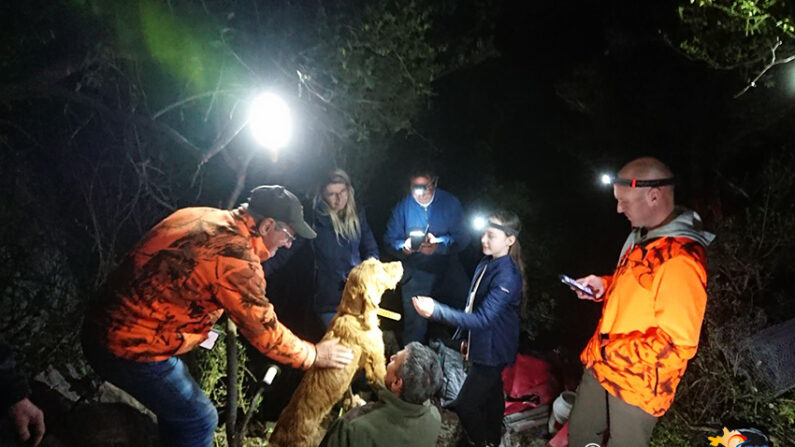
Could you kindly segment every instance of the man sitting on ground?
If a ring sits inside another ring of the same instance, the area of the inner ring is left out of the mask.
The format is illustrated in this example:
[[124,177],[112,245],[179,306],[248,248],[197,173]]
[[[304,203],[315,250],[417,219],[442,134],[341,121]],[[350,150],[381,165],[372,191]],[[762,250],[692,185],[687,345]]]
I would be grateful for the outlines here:
[[370,446],[386,447],[395,446],[435,446],[441,429],[441,417],[436,407],[430,403],[430,399],[438,390],[442,381],[442,371],[435,352],[418,342],[412,342],[390,358],[385,378],[385,386],[378,390],[378,401],[350,411],[333,423],[322,442],[320,447],[347,447]]

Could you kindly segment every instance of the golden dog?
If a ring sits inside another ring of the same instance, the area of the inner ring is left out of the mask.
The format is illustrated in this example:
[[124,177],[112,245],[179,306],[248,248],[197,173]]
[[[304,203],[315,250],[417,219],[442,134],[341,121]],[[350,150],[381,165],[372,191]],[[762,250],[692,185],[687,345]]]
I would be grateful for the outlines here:
[[348,277],[336,315],[331,321],[329,329],[322,339],[339,338],[340,343],[353,350],[354,360],[343,369],[320,368],[312,367],[306,373],[286,408],[282,411],[269,441],[269,446],[292,447],[316,447],[322,439],[321,422],[337,402],[341,400],[358,370],[364,368],[366,377],[371,384],[383,383],[386,370],[383,338],[376,312],[380,303],[383,292],[388,289],[394,289],[402,276],[403,270],[400,262],[382,263],[378,260],[368,259],[352,269]]

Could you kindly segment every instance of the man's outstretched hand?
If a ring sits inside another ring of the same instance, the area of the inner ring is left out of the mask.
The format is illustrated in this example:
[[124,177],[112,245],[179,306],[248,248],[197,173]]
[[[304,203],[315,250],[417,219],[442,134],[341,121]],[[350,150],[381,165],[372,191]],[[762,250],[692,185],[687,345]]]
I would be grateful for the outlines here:
[[339,338],[332,338],[334,339],[325,340],[318,343],[316,345],[317,356],[315,364],[319,367],[324,368],[342,368],[349,364],[353,359],[353,353],[350,349],[339,343]]

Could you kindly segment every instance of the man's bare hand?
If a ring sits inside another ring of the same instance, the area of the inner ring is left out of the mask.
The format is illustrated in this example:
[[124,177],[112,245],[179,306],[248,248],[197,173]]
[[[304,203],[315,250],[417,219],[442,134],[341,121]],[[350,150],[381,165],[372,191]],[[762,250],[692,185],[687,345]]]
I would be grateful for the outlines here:
[[438,247],[439,239],[432,234],[428,233],[425,239],[420,246],[418,251],[423,254],[429,256],[435,253]]
[[315,363],[318,367],[325,368],[342,368],[349,364],[353,359],[353,353],[350,349],[339,343],[339,338],[332,338],[334,339],[325,340],[316,344],[317,357]]
[[582,278],[576,279],[577,282],[584,285],[589,286],[594,293],[594,296],[591,296],[578,290],[578,289],[571,287],[571,290],[575,291],[579,299],[588,300],[596,300],[600,299],[603,295],[605,291],[605,287],[604,283],[600,277],[593,275],[589,275]]
[[9,407],[9,415],[20,439],[25,442],[29,441],[32,446],[38,446],[44,435],[45,431],[44,414],[33,402],[26,398]]
[[411,247],[411,238],[407,238],[402,247],[402,251],[407,254],[410,254],[414,252]]

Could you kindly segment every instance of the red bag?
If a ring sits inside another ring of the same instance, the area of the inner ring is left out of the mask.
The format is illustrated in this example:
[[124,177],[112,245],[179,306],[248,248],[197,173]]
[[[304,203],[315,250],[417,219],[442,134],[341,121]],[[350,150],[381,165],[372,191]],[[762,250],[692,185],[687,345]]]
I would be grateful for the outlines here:
[[546,361],[524,354],[518,354],[515,363],[503,370],[502,377],[506,398],[504,415],[507,415],[552,402],[558,395],[560,386],[557,380],[550,371],[550,366]]

